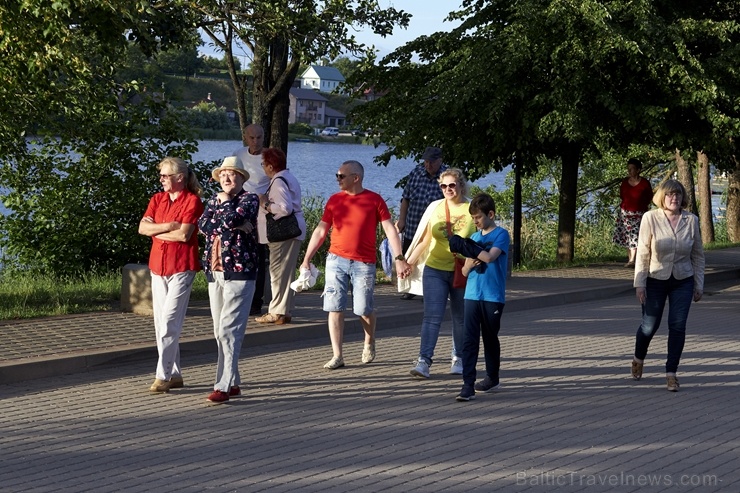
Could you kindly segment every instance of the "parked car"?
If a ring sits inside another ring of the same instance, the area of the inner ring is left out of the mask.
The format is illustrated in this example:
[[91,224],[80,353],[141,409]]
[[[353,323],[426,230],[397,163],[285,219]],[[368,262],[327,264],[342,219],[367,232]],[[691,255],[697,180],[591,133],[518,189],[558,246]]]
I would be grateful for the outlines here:
[[339,129],[336,127],[327,127],[322,130],[321,135],[324,136],[338,136],[339,134]]
[[362,137],[366,136],[366,132],[364,130],[360,129],[353,129],[351,132],[352,136],[355,136]]

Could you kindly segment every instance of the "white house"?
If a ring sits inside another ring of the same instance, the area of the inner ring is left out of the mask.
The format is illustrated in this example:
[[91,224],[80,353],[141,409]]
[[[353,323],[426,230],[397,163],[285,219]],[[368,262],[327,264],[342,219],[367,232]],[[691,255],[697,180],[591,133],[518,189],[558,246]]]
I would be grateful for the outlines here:
[[301,76],[301,88],[306,89],[312,89],[320,92],[329,93],[335,91],[345,80],[340,71],[333,67],[315,65],[311,65]]

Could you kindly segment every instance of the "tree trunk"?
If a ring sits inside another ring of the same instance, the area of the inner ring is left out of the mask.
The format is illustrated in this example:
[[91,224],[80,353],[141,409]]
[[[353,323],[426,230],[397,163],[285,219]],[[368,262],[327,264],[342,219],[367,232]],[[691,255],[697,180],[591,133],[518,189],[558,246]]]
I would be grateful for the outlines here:
[[709,159],[707,155],[701,151],[697,151],[697,177],[699,212],[700,226],[703,244],[713,243],[715,240],[715,236],[713,220],[711,184],[711,179]]
[[291,57],[289,46],[286,40],[275,38],[268,41],[264,40],[255,44],[255,48],[253,68],[254,81],[253,94],[253,121],[260,124],[264,128],[265,136],[264,143],[266,147],[272,147],[281,148],[287,155],[288,139],[288,123],[290,99],[290,90],[297,76],[301,60],[295,56]]
[[574,257],[576,218],[578,177],[580,152],[574,145],[565,149],[561,156],[562,162],[561,182],[559,198],[558,247],[556,261],[562,263],[572,262]]
[[685,209],[692,213],[698,215],[695,196],[695,188],[692,170],[690,164],[685,160],[683,158],[679,149],[676,149],[675,156],[678,173],[678,179],[683,185],[686,190],[688,205]]
[[733,155],[732,160],[734,165],[733,169],[727,173],[728,177],[727,192],[727,205],[725,214],[729,239],[732,242],[740,242],[740,159]]
[[252,109],[252,122],[261,125],[264,130],[264,146],[268,148],[271,144],[270,132],[271,128],[269,124],[271,117],[271,110],[269,98],[270,87],[269,72],[270,57],[269,48],[269,42],[265,40],[255,40],[254,47],[252,69],[253,78]]
[[209,37],[213,40],[214,44],[224,51],[225,60],[226,60],[229,74],[236,97],[236,108],[242,133],[242,139],[245,146],[248,146],[244,136],[244,130],[250,123],[246,94],[248,89],[248,75],[237,73],[233,52],[234,32],[232,26],[227,23],[223,29],[223,39],[219,38],[214,31],[207,29],[205,30]]

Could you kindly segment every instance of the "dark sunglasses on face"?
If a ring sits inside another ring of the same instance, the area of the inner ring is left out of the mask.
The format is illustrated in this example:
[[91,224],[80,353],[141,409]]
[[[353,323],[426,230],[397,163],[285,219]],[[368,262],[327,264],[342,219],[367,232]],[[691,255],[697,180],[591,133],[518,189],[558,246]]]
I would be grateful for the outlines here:
[[443,190],[447,189],[448,187],[451,189],[455,189],[457,185],[456,183],[452,183],[448,184],[442,183],[441,185],[440,183],[440,188]]
[[347,177],[350,176],[354,175],[354,173],[345,175],[345,174],[338,173],[335,175],[338,180],[342,180]]

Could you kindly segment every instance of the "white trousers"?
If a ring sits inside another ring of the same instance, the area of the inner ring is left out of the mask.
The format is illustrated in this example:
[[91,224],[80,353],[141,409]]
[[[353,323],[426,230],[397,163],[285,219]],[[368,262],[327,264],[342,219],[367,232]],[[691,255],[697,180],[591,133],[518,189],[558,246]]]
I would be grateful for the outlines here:
[[232,386],[238,386],[241,382],[238,367],[239,358],[255,288],[255,281],[224,280],[224,272],[213,272],[214,282],[208,282],[210,305],[214,327],[214,334],[217,344],[218,356],[216,382],[213,389],[228,392]]
[[195,271],[189,271],[167,276],[151,275],[152,286],[153,309],[156,341],[159,356],[156,371],[156,379],[168,381],[174,375],[181,375],[179,341],[189,301],[193,283],[196,273]]

